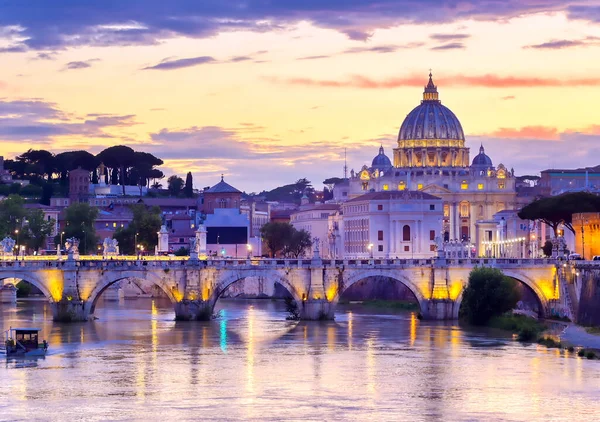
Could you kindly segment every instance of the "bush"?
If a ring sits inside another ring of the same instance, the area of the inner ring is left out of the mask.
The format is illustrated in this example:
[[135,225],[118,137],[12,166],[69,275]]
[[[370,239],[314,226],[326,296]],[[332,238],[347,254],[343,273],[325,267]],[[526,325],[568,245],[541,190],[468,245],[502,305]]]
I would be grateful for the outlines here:
[[552,338],[548,337],[545,338],[541,338],[538,340],[538,344],[544,345],[548,348],[561,348],[562,346],[563,345]]
[[536,339],[537,335],[538,335],[537,331],[529,327],[523,327],[519,332],[517,338],[518,341],[523,342],[530,342]]
[[288,320],[299,320],[300,318],[300,312],[298,308],[297,304],[294,298],[290,296],[288,296],[283,300],[285,301],[286,311],[288,312],[288,316],[285,318]]
[[570,352],[574,352],[574,347],[572,346],[570,346],[566,349]]
[[464,292],[462,304],[460,311],[461,315],[470,323],[476,325],[486,325],[494,316],[499,316],[513,309],[516,305],[519,299],[519,294],[516,285],[516,281],[505,276],[499,269],[483,267],[474,269],[470,272],[468,284]]
[[595,352],[590,350],[591,351],[587,351],[586,355],[585,355],[587,359],[595,359],[596,357],[596,356]]
[[18,298],[28,297],[30,294],[32,289],[30,284],[26,282],[21,281],[16,284],[17,291],[16,294]]
[[585,355],[585,349],[580,349],[577,354],[580,357],[584,357]]
[[189,255],[189,249],[182,247],[181,247],[173,253],[175,254],[173,255],[178,256],[185,256]]

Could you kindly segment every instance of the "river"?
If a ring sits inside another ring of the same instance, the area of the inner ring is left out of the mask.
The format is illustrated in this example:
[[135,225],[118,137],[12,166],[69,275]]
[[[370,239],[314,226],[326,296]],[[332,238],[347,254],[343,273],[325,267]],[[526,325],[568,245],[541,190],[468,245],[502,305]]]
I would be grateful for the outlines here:
[[349,305],[340,308],[335,322],[286,322],[283,303],[266,300],[220,300],[221,318],[210,322],[175,322],[171,305],[161,300],[141,299],[129,301],[99,303],[95,321],[67,325],[53,323],[48,305],[41,301],[19,301],[18,306],[0,305],[0,329],[16,326],[38,327],[50,344],[49,354],[43,359],[0,362],[0,420],[88,421],[113,420],[241,420],[264,421],[298,420],[391,421],[520,421],[545,420],[583,421],[600,420],[600,362],[579,358],[568,352],[532,345],[524,346],[499,333],[461,328],[455,323],[419,321],[411,312],[390,313]]

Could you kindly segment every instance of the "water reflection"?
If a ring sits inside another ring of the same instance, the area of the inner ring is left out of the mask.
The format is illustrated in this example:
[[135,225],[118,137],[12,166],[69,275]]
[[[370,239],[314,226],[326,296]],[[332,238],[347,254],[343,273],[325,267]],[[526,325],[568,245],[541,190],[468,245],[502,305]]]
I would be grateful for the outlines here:
[[7,361],[0,366],[0,419],[27,419],[35,414],[46,420],[83,419],[168,419],[180,420],[187,410],[208,419],[282,420],[287,419],[328,420],[592,420],[600,411],[597,400],[600,390],[598,363],[579,358],[570,353],[520,344],[485,330],[465,330],[455,324],[419,321],[413,313],[394,314],[370,311],[357,307],[341,308],[335,322],[286,322],[284,304],[268,301],[220,301],[223,319],[209,322],[176,322],[169,302],[141,300],[99,303],[96,314],[100,319],[86,323],[66,325],[54,324],[44,316],[48,306],[42,302],[20,302],[17,307],[0,307],[0,327],[38,325],[51,347],[47,358],[28,362]]

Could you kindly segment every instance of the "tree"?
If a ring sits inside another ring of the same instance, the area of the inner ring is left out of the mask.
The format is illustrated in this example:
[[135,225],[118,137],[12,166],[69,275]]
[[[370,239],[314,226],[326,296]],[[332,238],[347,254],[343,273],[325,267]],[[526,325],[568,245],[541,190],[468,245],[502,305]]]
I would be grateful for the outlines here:
[[54,188],[52,183],[46,183],[42,185],[42,194],[40,199],[40,203],[46,205],[50,205],[50,200],[53,194],[53,192]]
[[41,178],[47,177],[49,180],[53,174],[55,163],[55,157],[51,152],[44,150],[37,150],[29,149],[28,151],[16,157],[16,160],[23,162],[29,165],[28,167],[30,174],[39,176]]
[[572,216],[574,213],[589,212],[596,212],[600,211],[600,197],[596,195],[586,192],[575,192],[563,194],[558,196],[541,198],[533,201],[521,209],[518,214],[519,218],[526,220],[540,220],[552,228],[556,237],[558,234],[558,227],[562,224],[574,233],[572,225]]
[[269,222],[261,227],[260,231],[263,239],[270,253],[271,257],[275,257],[280,252],[284,250],[288,241],[291,237],[294,229],[292,225],[288,223],[278,222]]
[[464,291],[462,303],[460,310],[461,314],[470,323],[476,325],[485,325],[492,317],[499,316],[515,308],[518,301],[520,299],[515,280],[505,276],[500,270],[494,268],[480,267],[472,270],[469,276],[468,284]]
[[312,241],[310,235],[310,233],[305,230],[298,230],[292,227],[292,231],[291,235],[284,248],[284,255],[288,257],[298,258],[300,256],[304,253],[306,249],[310,248],[312,245]]
[[171,175],[167,180],[168,186],[168,190],[171,196],[177,196],[180,192],[183,186],[184,186],[184,182],[182,178],[181,178],[176,175]]
[[344,181],[344,179],[343,178],[335,177],[330,177],[332,178],[325,179],[323,182],[323,184],[327,187],[329,191],[332,191],[335,185]]
[[184,193],[186,197],[191,198],[193,197],[193,186],[192,173],[188,172],[186,176],[185,186],[184,189]]
[[24,199],[18,195],[11,194],[4,200],[0,202],[0,239],[9,236],[16,239],[15,230],[21,230],[26,212],[24,206]]
[[120,251],[125,254],[132,255],[136,253],[137,245],[142,245],[145,251],[153,251],[158,241],[157,233],[160,229],[161,225],[161,211],[159,207],[148,207],[143,204],[135,204],[130,207],[133,214],[132,220],[126,228],[119,228],[115,233],[113,237],[118,240]]
[[[64,218],[65,222],[63,242],[67,239],[74,237],[80,240],[80,244],[79,249],[81,253],[85,254],[95,250],[97,242],[97,238],[94,225],[98,214],[98,209],[89,205],[88,203],[75,203],[64,209]],[[59,244],[61,239],[60,233],[54,237],[55,244]]]
[[107,167],[111,168],[112,182],[116,182],[116,172],[118,169],[118,174],[119,178],[118,183],[122,184],[123,195],[125,195],[126,175],[126,171],[135,161],[135,153],[133,149],[129,147],[120,145],[107,148],[99,153],[96,157]]
[[551,241],[549,240],[547,240],[542,247],[542,250],[544,254],[546,257],[550,257],[552,256],[553,246]]
[[53,230],[55,221],[45,219],[45,215],[41,209],[31,209],[26,212],[24,223],[22,230],[22,239],[21,243],[25,245],[28,250],[32,250],[39,251],[39,249],[44,247],[46,243],[46,239],[50,236]]

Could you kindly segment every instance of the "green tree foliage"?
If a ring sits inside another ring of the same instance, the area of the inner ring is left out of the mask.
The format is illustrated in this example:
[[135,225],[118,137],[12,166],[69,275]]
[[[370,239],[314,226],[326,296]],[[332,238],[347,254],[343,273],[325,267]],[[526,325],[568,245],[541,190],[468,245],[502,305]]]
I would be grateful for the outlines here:
[[128,226],[124,228],[119,228],[115,233],[113,237],[119,242],[119,248],[121,253],[129,255],[136,255],[136,236],[137,238],[137,245],[142,245],[145,251],[153,252],[158,241],[157,234],[161,226],[161,212],[159,207],[148,207],[143,204],[135,204],[130,207],[133,214],[132,220]]
[[188,172],[186,176],[186,179],[184,189],[184,193],[186,197],[191,198],[193,197],[193,182],[192,173]]
[[535,200],[521,209],[518,214],[519,218],[527,220],[540,220],[553,228],[556,237],[558,234],[558,228],[561,223],[573,233],[575,232],[572,226],[572,216],[574,213],[589,212],[596,212],[600,211],[600,196],[595,195],[587,192],[573,192],[551,197],[542,198]]
[[184,185],[184,183],[183,179],[176,175],[171,175],[167,180],[168,186],[167,188],[171,196],[177,196],[181,191]]
[[339,183],[343,182],[344,180],[343,178],[335,177],[330,177],[332,178],[325,179],[323,182],[324,185],[327,186],[328,190],[331,191],[332,191],[334,186]]
[[43,179],[44,178],[50,179],[54,171],[55,163],[55,158],[53,154],[45,150],[37,150],[29,149],[28,151],[16,157],[16,160],[26,164],[26,172],[31,176]]
[[292,202],[299,203],[302,196],[306,194],[310,199],[314,199],[315,193],[314,187],[310,184],[312,183],[305,178],[301,178],[295,183],[278,187],[270,191],[261,192],[261,195],[264,195],[266,200],[271,201]]
[[515,308],[518,301],[520,299],[515,280],[505,276],[499,269],[483,267],[473,269],[469,276],[468,284],[464,291],[462,303],[460,310],[461,315],[470,323],[476,325],[486,325],[492,317],[499,316]]
[[21,230],[26,214],[24,206],[24,199],[18,195],[9,195],[6,199],[0,202],[0,239],[9,236],[16,239],[15,230]]
[[275,222],[271,222],[264,225],[261,229],[261,235],[270,253],[271,257],[275,257],[279,254],[288,257],[299,257],[311,244],[310,234],[304,230],[299,231],[293,227],[290,223]]
[[549,240],[547,240],[542,247],[543,252],[546,257],[551,257],[552,255],[553,246],[551,241]]
[[[80,244],[79,249],[81,253],[86,254],[95,252],[98,241],[96,234],[94,225],[98,214],[98,209],[89,205],[88,203],[74,203],[64,210],[65,227],[64,228],[63,243],[66,239],[74,237],[80,240]],[[59,233],[54,238],[55,244],[59,244],[61,237]]]
[[126,169],[130,167],[134,163],[135,157],[135,153],[133,149],[129,147],[121,145],[118,145],[107,148],[99,153],[96,157],[106,166],[111,168],[113,176],[113,182],[115,171],[118,171],[119,178],[118,182],[122,185],[123,195],[125,194],[126,176]]
[[41,209],[29,209],[31,210],[26,210],[24,222],[22,229],[22,235],[20,243],[26,246],[28,251],[38,251],[45,248],[47,238],[52,234],[55,221],[45,219],[45,215]]
[[305,230],[298,230],[292,227],[292,231],[291,236],[286,243],[284,248],[283,253],[286,257],[290,257],[297,258],[303,254],[305,250],[311,247],[312,243],[310,233]]

